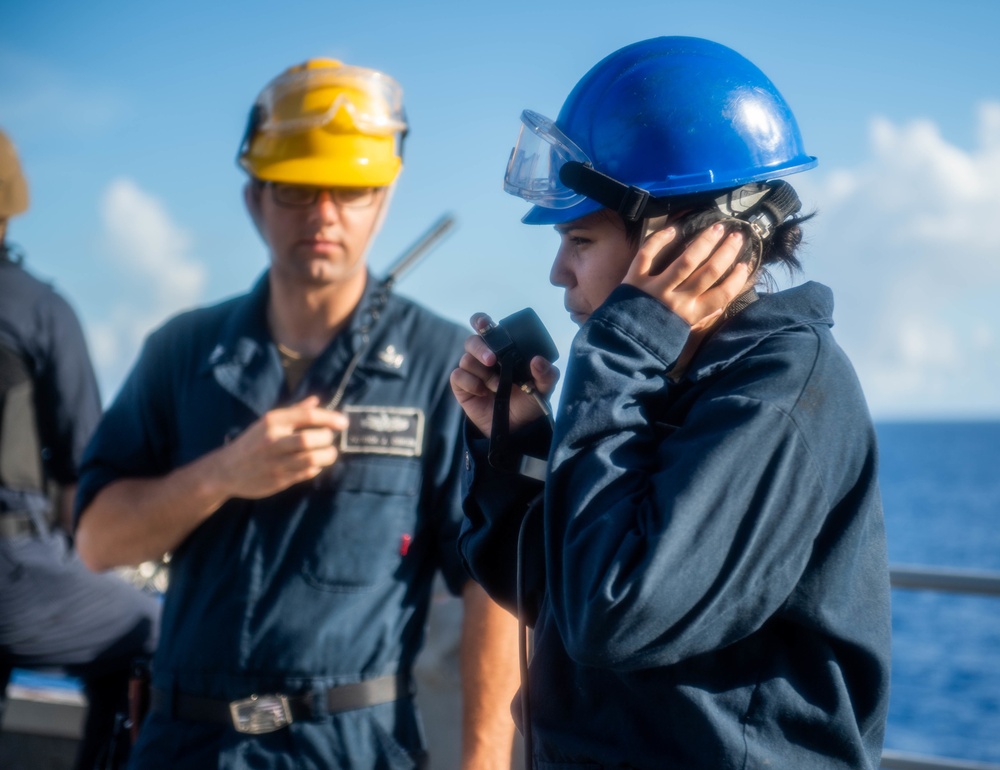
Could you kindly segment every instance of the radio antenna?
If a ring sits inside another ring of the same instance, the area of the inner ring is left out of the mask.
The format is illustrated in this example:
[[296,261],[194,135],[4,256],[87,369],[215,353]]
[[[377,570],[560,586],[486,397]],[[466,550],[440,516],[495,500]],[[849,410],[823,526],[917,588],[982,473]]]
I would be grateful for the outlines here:
[[415,242],[402,254],[388,270],[383,282],[387,288],[391,288],[400,277],[411,268],[454,227],[456,221],[454,216],[449,213],[445,213]]

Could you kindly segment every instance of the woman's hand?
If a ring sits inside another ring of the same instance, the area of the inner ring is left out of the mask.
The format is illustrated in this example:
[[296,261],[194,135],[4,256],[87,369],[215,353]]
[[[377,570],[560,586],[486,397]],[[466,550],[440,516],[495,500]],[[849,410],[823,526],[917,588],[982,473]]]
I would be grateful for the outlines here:
[[643,244],[634,258],[623,282],[636,287],[657,299],[691,326],[692,331],[698,331],[711,325],[732,301],[743,292],[750,275],[750,267],[744,263],[734,265],[743,246],[743,235],[737,231],[726,235],[723,223],[716,223],[700,233],[680,255],[661,272],[653,274],[656,259],[660,252],[677,237],[676,228],[671,227],[652,233]]
[[[457,368],[451,373],[450,382],[454,395],[470,420],[486,437],[490,437],[495,397],[500,378],[496,356],[479,334],[467,338],[464,353]],[[509,426],[511,433],[544,415],[542,408],[534,398],[517,386],[511,388]],[[530,369],[535,390],[544,398],[552,391],[559,377],[559,370],[539,355],[530,361]],[[493,322],[486,314],[476,313],[471,320],[472,328],[479,332],[489,329]]]

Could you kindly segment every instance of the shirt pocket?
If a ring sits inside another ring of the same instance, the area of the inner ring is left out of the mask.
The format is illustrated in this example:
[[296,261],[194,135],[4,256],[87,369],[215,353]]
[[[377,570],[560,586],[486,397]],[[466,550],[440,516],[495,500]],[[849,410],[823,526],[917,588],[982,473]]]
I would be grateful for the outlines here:
[[318,589],[335,592],[360,592],[369,590],[391,579],[398,569],[416,532],[422,475],[420,461],[408,458],[355,456],[342,459],[331,481],[330,508],[311,511],[309,517],[312,526],[306,526],[309,555],[305,562],[304,577],[309,584]]

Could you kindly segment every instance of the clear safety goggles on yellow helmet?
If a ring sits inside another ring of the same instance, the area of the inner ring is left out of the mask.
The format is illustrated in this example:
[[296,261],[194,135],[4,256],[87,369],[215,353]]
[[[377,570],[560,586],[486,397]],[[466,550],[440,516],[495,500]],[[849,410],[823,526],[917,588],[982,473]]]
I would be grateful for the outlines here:
[[270,83],[256,100],[263,116],[257,130],[279,134],[297,133],[345,121],[344,129],[371,135],[389,135],[406,131],[407,126],[402,103],[402,89],[395,80],[381,72],[354,66],[341,65],[329,67],[301,69],[283,74]]
[[392,183],[401,169],[403,140],[407,132],[401,87],[394,79],[378,71],[344,64],[332,59],[313,59],[288,70],[269,83],[258,97],[250,116],[238,157],[239,164],[254,177],[263,181],[333,187],[381,187]]
[[537,206],[552,209],[566,209],[583,202],[587,198],[568,187],[560,180],[560,171],[567,162],[573,161],[587,165],[592,165],[588,155],[562,132],[552,120],[530,110],[524,110],[521,115],[521,130],[509,160],[504,181],[504,190]]

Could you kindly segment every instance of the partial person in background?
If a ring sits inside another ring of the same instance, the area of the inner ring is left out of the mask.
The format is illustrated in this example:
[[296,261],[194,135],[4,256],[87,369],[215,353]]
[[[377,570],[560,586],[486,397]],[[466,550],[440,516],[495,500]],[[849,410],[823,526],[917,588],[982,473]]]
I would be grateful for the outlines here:
[[159,601],[114,576],[93,574],[78,560],[69,535],[79,459],[102,413],[97,386],[80,324],[70,305],[49,286],[28,273],[6,237],[8,219],[28,209],[28,188],[12,142],[0,131],[0,699],[14,668],[60,668],[83,680],[89,708],[75,766],[79,770],[91,770],[110,744],[116,714],[125,712],[129,672],[134,659],[150,656],[156,644]]
[[[553,225],[561,240],[550,275],[580,329],[573,343],[553,429],[536,399],[515,387],[509,401],[510,436],[493,436],[498,357],[479,336],[471,336],[451,384],[468,417],[469,473],[461,548],[475,578],[506,606],[515,606],[515,564],[524,579],[521,614],[534,629],[534,654],[516,713],[533,751],[530,766],[683,770],[738,768],[878,769],[888,705],[890,638],[889,584],[873,425],[855,372],[831,335],[833,305],[831,291],[815,282],[768,293],[770,269],[799,267],[799,197],[782,177],[813,167],[790,109],[770,80],[748,60],[722,45],[694,38],[664,37],[629,45],[596,64],[573,89],[555,122],[528,111],[504,181],[508,191],[534,204],[524,222]],[[549,394],[558,375],[547,360],[533,358],[531,386]],[[522,455],[548,460],[539,481],[520,474]],[[487,332],[488,320],[479,316],[473,326]]]
[[412,665],[423,642],[434,576],[441,571],[452,593],[463,595],[463,767],[470,770],[508,769],[514,730],[506,705],[517,686],[516,625],[463,571],[456,545],[462,517],[459,494],[461,412],[448,389],[448,375],[462,348],[463,330],[390,291],[367,270],[366,256],[383,219],[402,163],[402,142],[407,130],[399,84],[383,73],[320,58],[288,69],[265,87],[252,110],[238,160],[249,177],[243,192],[247,209],[269,252],[270,266],[248,294],[182,315],[153,333],[86,452],[81,479],[77,541],[86,564],[98,570],[171,556],[161,644],[152,666],[152,707],[132,756],[135,769],[263,767],[330,768],[418,768],[427,760],[421,723],[414,704]]

